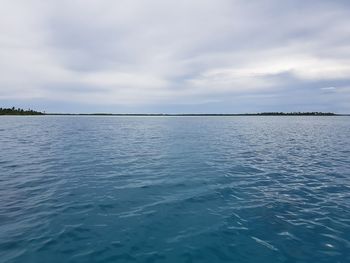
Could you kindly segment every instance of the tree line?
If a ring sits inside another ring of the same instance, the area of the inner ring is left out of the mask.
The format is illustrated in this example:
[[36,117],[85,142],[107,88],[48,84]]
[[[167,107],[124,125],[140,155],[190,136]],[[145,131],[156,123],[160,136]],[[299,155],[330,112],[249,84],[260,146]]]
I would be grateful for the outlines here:
[[330,116],[335,115],[335,113],[327,112],[286,112],[288,113],[282,112],[262,112],[264,113],[259,113],[256,115],[264,115],[268,116],[269,115],[294,115],[311,116],[319,115],[324,116]]
[[43,115],[44,113],[32,110],[33,109],[27,109],[27,110],[19,108],[11,107],[13,108],[0,108],[0,115]]

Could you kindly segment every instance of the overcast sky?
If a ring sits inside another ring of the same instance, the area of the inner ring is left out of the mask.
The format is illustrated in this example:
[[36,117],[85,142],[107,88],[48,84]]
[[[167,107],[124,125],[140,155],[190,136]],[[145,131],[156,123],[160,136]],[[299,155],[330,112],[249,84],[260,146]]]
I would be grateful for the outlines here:
[[54,0],[0,0],[0,106],[28,107],[49,112],[111,112],[220,113],[234,113],[272,111],[329,111],[343,113],[350,113],[350,0],[250,0]]

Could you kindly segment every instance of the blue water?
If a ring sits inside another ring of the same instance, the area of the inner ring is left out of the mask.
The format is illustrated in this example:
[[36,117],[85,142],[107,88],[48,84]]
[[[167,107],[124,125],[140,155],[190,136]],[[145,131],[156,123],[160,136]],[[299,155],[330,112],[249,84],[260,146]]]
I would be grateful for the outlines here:
[[0,117],[0,262],[50,263],[61,262],[258,262],[309,262],[350,262],[350,117],[82,117],[39,116],[35,117]]

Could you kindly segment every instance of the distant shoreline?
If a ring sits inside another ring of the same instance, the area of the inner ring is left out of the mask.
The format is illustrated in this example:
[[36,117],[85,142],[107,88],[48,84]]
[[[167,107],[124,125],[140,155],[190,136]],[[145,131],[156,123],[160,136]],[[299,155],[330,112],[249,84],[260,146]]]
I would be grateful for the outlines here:
[[272,116],[270,117],[286,116],[284,117],[291,116],[312,116],[310,117],[324,116],[329,117],[350,116],[350,114],[334,114],[330,115],[326,114],[311,115],[303,114],[272,114],[268,115],[264,114],[86,114],[64,113],[46,113],[44,114],[0,114],[0,116],[57,116],[82,116],[109,117],[241,117],[267,117]]
[[316,116],[327,117],[350,116],[350,114],[346,114],[320,115],[291,115],[293,114],[286,115],[288,114],[282,115],[275,115],[253,114],[63,114],[59,113],[59,114],[52,113],[50,114],[44,114],[41,116],[84,116],[89,117],[87,116],[106,117],[255,117],[270,117],[268,116],[274,117],[282,116],[284,117],[303,116],[318,117]]
[[168,117],[166,116],[192,117],[225,116],[350,116],[350,114],[338,114],[330,112],[272,112],[250,113],[195,113],[140,113],[49,113],[31,110],[31,109],[26,110],[19,108],[11,107],[13,108],[0,108],[0,115],[13,116],[68,116],[152,116],[159,117],[163,116]]
[[25,117],[32,116],[38,117],[51,116],[70,116],[75,117],[73,116],[80,117],[78,116],[85,117],[91,116],[98,117],[255,117],[279,117],[277,116],[286,117],[299,117],[305,116],[314,117],[339,117],[350,116],[350,114],[335,114],[329,115],[323,114],[315,115],[289,114],[277,115],[270,114],[272,115],[256,114],[82,114],[76,113],[78,114],[72,113],[46,113],[44,114],[0,114],[0,116],[15,116],[19,117],[21,116]]
[[226,116],[230,117],[231,116],[350,116],[349,114],[336,114],[332,113],[332,114],[327,113],[317,114],[309,114],[305,113],[299,114],[286,113],[282,114],[276,114],[254,113],[232,114],[141,114],[135,113],[137,114],[127,114],[129,113],[123,114],[101,113],[93,113],[89,114],[79,113],[78,114],[72,113],[47,113],[43,115],[54,116],[117,116],[115,117],[122,116],[126,116],[134,117],[132,116],[147,117],[147,116],[154,117],[208,117],[215,117]]

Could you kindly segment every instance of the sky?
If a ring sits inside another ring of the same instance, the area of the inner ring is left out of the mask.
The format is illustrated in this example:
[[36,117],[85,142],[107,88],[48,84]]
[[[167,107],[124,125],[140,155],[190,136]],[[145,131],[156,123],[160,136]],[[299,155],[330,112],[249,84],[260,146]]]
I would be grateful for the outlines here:
[[0,107],[18,107],[50,112],[72,112],[89,113],[100,112],[123,113],[236,113],[278,111],[318,111],[342,113],[350,113],[350,1],[342,0],[146,0],[0,0]]

